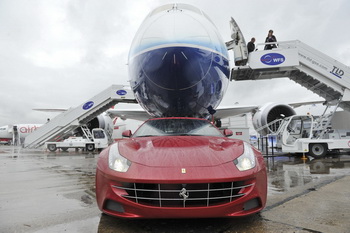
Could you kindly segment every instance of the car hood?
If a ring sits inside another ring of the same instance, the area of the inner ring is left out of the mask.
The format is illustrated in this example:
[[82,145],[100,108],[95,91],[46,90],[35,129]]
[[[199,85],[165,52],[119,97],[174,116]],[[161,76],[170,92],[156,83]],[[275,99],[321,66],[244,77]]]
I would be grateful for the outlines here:
[[134,138],[118,141],[119,153],[126,158],[134,163],[138,163],[146,166],[163,167],[200,166],[214,166],[232,161],[243,153],[243,142],[239,140],[215,137],[197,136],[163,136],[159,137]]

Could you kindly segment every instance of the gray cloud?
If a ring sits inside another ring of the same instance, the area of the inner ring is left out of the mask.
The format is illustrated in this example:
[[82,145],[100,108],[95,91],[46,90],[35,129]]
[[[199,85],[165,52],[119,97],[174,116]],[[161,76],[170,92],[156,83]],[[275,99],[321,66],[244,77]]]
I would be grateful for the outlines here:
[[[54,113],[33,112],[32,108],[65,108],[74,107],[113,84],[128,84],[127,58],[130,45],[139,25],[150,10],[162,4],[169,3],[174,1],[149,1],[79,0],[54,1],[36,0],[31,1],[19,0],[2,0],[0,4],[0,83],[1,87],[0,98],[0,125],[19,123],[44,123],[48,117],[54,117]],[[185,2],[192,4],[205,11],[216,25],[225,40],[230,41],[229,20],[231,16],[237,21],[247,40],[253,36],[257,39],[257,43],[262,43],[269,29],[274,29],[278,41],[298,39],[340,61],[346,65],[350,65],[350,46],[348,25],[350,24],[350,17],[347,12],[350,8],[350,2],[343,0],[280,1],[274,0],[268,2],[256,0],[241,1],[223,0],[218,1],[204,0],[189,0]],[[282,100],[288,102],[303,101],[319,97],[288,79],[254,82],[231,83],[222,105],[229,106],[233,99],[242,104],[261,104],[266,101]]]

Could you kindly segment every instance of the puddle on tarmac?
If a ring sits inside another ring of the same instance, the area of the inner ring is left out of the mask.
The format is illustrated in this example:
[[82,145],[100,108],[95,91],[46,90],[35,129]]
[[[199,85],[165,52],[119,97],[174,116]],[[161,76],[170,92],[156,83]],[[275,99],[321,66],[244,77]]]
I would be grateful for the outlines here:
[[323,178],[324,177],[339,177],[350,173],[350,155],[340,155],[335,158],[313,159],[310,157],[305,160],[300,157],[293,156],[289,157],[277,156],[279,157],[270,157],[265,159],[266,164],[268,173],[268,178],[269,192],[273,194],[274,193],[286,192],[293,188],[300,186],[303,186],[309,183]]

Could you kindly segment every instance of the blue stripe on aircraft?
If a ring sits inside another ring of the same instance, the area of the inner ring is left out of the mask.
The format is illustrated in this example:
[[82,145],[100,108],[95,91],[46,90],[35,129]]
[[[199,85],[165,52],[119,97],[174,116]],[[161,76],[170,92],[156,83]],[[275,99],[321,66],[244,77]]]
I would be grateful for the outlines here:
[[[139,103],[144,103],[157,106],[160,111],[152,114],[156,116],[203,116],[208,113],[206,109],[208,106],[217,107],[222,98],[227,86],[229,78],[229,64],[227,58],[214,52],[199,48],[179,47],[166,47],[150,51],[140,54],[129,61],[131,80],[131,85],[134,89],[136,98],[142,99]],[[173,92],[169,96],[169,90]]]

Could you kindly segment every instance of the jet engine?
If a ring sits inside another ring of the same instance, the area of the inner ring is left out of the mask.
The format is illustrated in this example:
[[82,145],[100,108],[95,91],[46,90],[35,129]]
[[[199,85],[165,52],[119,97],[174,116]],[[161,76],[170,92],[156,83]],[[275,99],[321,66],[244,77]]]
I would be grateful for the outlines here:
[[[106,114],[101,114],[91,120],[86,124],[90,131],[95,128],[102,128],[106,133],[108,135],[112,136],[114,127],[112,119]],[[76,133],[80,135],[82,135],[83,134],[80,128],[78,128]]]
[[269,125],[269,126],[262,129],[261,128],[274,121],[278,119],[282,119],[296,114],[295,110],[290,106],[286,104],[274,103],[268,103],[258,110],[253,116],[253,125],[255,129],[260,134],[264,136],[268,134],[275,133],[278,129],[280,125],[280,122],[277,122],[274,124]]

